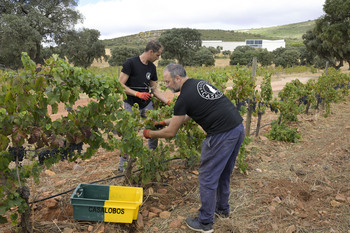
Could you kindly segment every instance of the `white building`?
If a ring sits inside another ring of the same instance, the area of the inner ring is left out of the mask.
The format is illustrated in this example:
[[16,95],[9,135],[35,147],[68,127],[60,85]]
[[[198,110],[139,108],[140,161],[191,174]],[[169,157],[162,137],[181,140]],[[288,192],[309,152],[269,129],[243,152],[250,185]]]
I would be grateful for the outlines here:
[[265,48],[270,52],[276,49],[281,47],[284,48],[285,46],[285,41],[283,40],[273,40],[253,39],[248,39],[244,41],[246,42],[229,42],[218,40],[203,40],[202,42],[202,46],[207,47],[212,47],[217,48],[217,46],[223,47],[223,51],[227,50],[232,51],[238,46],[246,46],[246,45],[257,48]]

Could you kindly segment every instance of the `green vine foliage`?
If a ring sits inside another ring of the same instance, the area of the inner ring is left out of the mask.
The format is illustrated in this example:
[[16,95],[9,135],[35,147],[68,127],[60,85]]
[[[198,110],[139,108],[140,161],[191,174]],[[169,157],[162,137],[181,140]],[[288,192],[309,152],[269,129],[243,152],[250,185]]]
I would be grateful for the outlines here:
[[304,112],[308,114],[310,108],[318,109],[320,104],[324,105],[326,110],[324,116],[327,117],[331,111],[331,103],[336,103],[343,100],[349,94],[350,82],[350,76],[334,69],[330,68],[329,73],[321,75],[317,80],[309,80],[306,84],[302,84],[298,79],[292,81],[286,84],[282,91],[278,94],[280,100],[275,99],[272,103],[273,107],[278,109],[280,113],[277,124],[273,124],[272,128],[268,135],[270,139],[283,141],[294,142],[299,141],[301,137],[296,129],[290,129],[287,125],[288,122],[298,120],[298,115]]
[[[51,157],[46,159],[44,166],[48,167],[62,159],[76,160],[79,156],[83,159],[89,158],[95,154],[100,147],[109,151],[120,150],[121,154],[126,154],[136,161],[136,165],[140,172],[132,178],[137,182],[144,185],[153,180],[161,181],[163,172],[167,169],[166,159],[174,158],[185,158],[192,167],[198,165],[202,142],[205,137],[205,133],[195,122],[191,120],[183,124],[175,137],[167,139],[159,139],[158,147],[153,151],[147,148],[145,139],[140,133],[145,128],[156,130],[153,122],[171,118],[176,97],[172,101],[169,106],[164,104],[153,98],[155,110],[147,112],[147,119],[141,118],[137,106],[133,106],[133,114],[123,108],[124,89],[116,77],[112,77],[102,74],[97,75],[82,68],[70,66],[66,61],[54,55],[42,65],[37,65],[23,52],[22,59],[24,70],[17,72],[8,72],[0,71],[0,180],[0,222],[6,222],[5,215],[10,213],[12,222],[16,224],[18,216],[25,211],[28,205],[16,190],[26,184],[27,178],[34,178],[37,182],[43,165],[39,164],[38,157],[42,151],[59,149]],[[326,104],[339,100],[348,93],[349,85],[349,77],[331,73],[317,81],[304,86],[296,81],[287,86],[282,92],[281,96],[285,101],[272,100],[271,104],[280,111],[281,124],[273,125],[274,140],[294,141],[299,140],[296,129],[288,130],[283,123],[296,119],[303,108],[298,106],[297,99],[306,94],[319,95],[324,99]],[[206,68],[204,72],[194,77],[203,79],[212,83],[225,93],[232,102],[236,104],[254,96],[256,84],[251,78],[251,71],[243,67],[232,66],[231,69],[217,70]],[[30,165],[13,167],[9,165],[18,159],[18,155],[8,152],[10,147],[18,148],[23,147],[27,149],[26,159],[30,160]],[[271,101],[271,89],[269,85],[270,81],[268,74],[264,81],[265,88],[258,94],[261,101]],[[249,141],[248,136],[237,159],[240,171],[244,172],[247,167],[245,149]],[[82,143],[84,148],[81,154],[75,151],[64,158],[65,148]],[[58,112],[58,106],[63,104],[68,113],[55,121],[51,119],[50,114]],[[333,87],[336,82],[347,90],[342,89],[326,94],[327,89]],[[75,104],[82,98],[89,98],[88,103],[82,107]],[[226,89],[226,85],[231,85],[232,89]],[[18,207],[15,211],[11,211],[11,207]]]
[[247,156],[246,152],[246,148],[252,140],[251,137],[247,136],[245,136],[244,140],[240,148],[240,149],[239,153],[237,157],[237,161],[238,169],[240,173],[245,174],[247,170],[248,165],[246,161],[246,156]]
[[[316,84],[315,89],[316,94],[320,101],[321,99],[326,109],[325,118],[329,115],[331,111],[330,103],[336,103],[344,99],[344,96],[347,96],[349,94],[349,90],[350,76],[345,74],[341,74],[340,71],[333,69],[335,68],[330,68],[328,74],[324,74],[320,76]],[[318,101],[316,108],[318,108]]]
[[268,138],[272,140],[290,142],[295,143],[299,141],[301,139],[301,135],[297,132],[297,129],[293,129],[289,127],[284,123],[280,124],[274,123],[273,125],[272,123],[272,128],[268,133]]
[[[238,65],[233,67],[232,71],[230,73],[229,81],[232,82],[232,88],[228,89],[225,94],[226,94],[229,99],[236,105],[241,102],[245,101],[253,96],[255,91],[254,91],[256,86],[255,81],[255,80],[251,78],[251,71],[248,69],[244,67]],[[239,109],[241,114],[243,115],[247,112],[247,108],[243,108]]]
[[[1,72],[0,107],[0,165],[1,169],[0,176],[2,184],[0,188],[0,217],[0,222],[6,222],[4,215],[10,211],[12,207],[18,207],[15,211],[11,211],[12,224],[16,224],[18,215],[26,211],[27,205],[16,190],[26,184],[27,178],[32,177],[37,181],[41,170],[37,157],[41,150],[48,149],[66,148],[73,144],[83,143],[86,147],[82,154],[75,153],[70,155],[67,159],[74,160],[79,157],[84,159],[89,158],[100,148],[112,151],[119,147],[123,148],[124,138],[132,137],[134,144],[132,148],[142,151],[146,151],[141,138],[126,133],[140,126],[136,121],[125,121],[126,117],[130,118],[129,113],[122,108],[123,87],[116,79],[101,75],[95,75],[79,67],[73,67],[55,55],[48,59],[44,65],[37,65],[23,52],[22,59],[24,70],[18,73],[14,72]],[[9,153],[9,147],[23,147],[31,152],[26,155],[31,160],[31,164],[13,169],[8,166],[16,160],[16,155]],[[48,108],[52,108],[52,113],[57,113],[59,103],[63,104],[68,111],[67,115],[53,121],[49,116]],[[45,160],[45,165],[49,167],[63,156],[58,151],[52,158]],[[83,95],[92,100],[85,106],[73,106]],[[124,134],[123,138],[118,136],[119,131]],[[19,169],[19,176],[15,173]]]
[[280,114],[279,118],[279,122],[283,123],[291,121],[297,121],[298,119],[298,115],[304,111],[304,105],[300,105],[299,103],[299,99],[303,96],[304,96],[304,85],[297,79],[286,84],[282,90],[278,95],[281,100],[280,102],[279,109]]

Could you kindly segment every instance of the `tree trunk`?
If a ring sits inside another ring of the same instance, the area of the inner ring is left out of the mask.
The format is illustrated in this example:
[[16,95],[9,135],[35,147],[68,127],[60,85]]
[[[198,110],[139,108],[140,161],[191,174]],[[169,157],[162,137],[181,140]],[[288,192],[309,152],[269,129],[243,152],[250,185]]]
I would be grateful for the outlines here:
[[306,114],[310,113],[309,112],[310,105],[310,101],[309,100],[306,106],[305,113]]
[[259,135],[259,133],[261,125],[261,121],[263,113],[259,111],[258,114],[257,126],[256,131],[256,135],[254,136],[258,137]]
[[131,179],[132,171],[133,164],[136,162],[136,158],[130,158],[128,161],[127,166],[125,172],[126,182],[127,180],[129,181]]
[[248,99],[248,108],[246,120],[245,131],[245,135],[248,136],[250,135],[251,118],[252,114],[251,99]]
[[27,186],[23,186],[19,188],[18,187],[18,192],[20,195],[26,202],[28,206],[27,210],[23,213],[21,215],[21,220],[19,224],[20,228],[21,228],[20,232],[23,233],[29,233],[33,232],[31,218],[31,209],[29,206],[28,202],[30,194],[30,191],[28,187]]
[[41,64],[44,62],[42,61],[41,60],[41,55],[40,57],[41,53],[41,46],[40,42],[36,42],[36,53],[34,59],[33,59],[36,63],[37,64]]
[[[245,130],[245,135],[248,136],[250,135],[251,117],[252,115],[252,100],[254,93],[248,100],[248,109],[246,121]],[[257,63],[257,57],[254,57],[253,59],[252,66],[252,71],[251,78],[253,81],[256,75]]]

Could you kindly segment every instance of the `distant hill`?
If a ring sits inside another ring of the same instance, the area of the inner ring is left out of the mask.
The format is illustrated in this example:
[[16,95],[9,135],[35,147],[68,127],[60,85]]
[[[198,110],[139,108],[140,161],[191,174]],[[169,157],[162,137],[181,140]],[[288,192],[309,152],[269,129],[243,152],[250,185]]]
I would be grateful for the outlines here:
[[[202,40],[211,40],[234,41],[243,41],[246,39],[285,39],[287,44],[296,43],[302,43],[302,35],[313,28],[315,24],[315,20],[309,21],[285,25],[270,27],[253,29],[231,30],[198,30],[202,35]],[[143,47],[148,40],[159,38],[162,32],[166,30],[153,30],[151,31],[141,32],[137,34],[110,39],[103,40],[103,42],[107,48],[112,48],[118,46]]]
[[245,32],[255,34],[259,34],[263,36],[279,38],[279,39],[294,40],[299,41],[297,40],[302,40],[302,35],[306,33],[307,31],[312,29],[315,25],[315,20],[312,20],[304,22],[291,24],[279,26],[270,27],[254,29],[238,30],[236,31],[241,32]]

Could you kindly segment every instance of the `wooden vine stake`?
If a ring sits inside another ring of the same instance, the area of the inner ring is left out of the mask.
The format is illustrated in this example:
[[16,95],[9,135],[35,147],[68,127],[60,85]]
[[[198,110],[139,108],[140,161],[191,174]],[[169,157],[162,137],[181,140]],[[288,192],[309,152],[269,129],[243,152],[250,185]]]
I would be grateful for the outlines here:
[[[250,130],[252,114],[253,111],[252,106],[252,100],[254,93],[248,100],[248,110],[246,119],[245,134],[247,136],[251,135],[250,134]],[[250,83],[254,83],[255,75],[256,77],[257,61],[257,57],[253,57],[252,68],[251,80],[252,82]],[[253,86],[252,88],[254,88]]]

